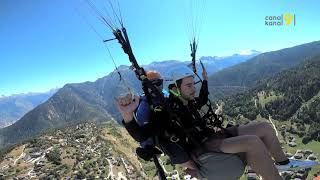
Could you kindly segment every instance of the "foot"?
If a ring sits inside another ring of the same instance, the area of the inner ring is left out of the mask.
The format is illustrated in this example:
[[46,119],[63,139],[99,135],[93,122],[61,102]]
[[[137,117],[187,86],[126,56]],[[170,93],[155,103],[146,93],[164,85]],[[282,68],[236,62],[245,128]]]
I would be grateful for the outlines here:
[[304,160],[289,159],[290,162],[288,164],[284,165],[275,164],[277,169],[280,171],[285,171],[291,169],[302,169],[311,167],[320,165],[320,163],[316,161]]

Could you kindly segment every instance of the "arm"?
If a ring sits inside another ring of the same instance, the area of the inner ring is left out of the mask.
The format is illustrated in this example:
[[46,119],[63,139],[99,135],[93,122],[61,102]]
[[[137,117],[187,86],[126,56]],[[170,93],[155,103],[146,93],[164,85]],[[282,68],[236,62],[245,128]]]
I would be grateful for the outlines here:
[[203,80],[198,99],[198,107],[199,109],[207,103],[208,99],[209,92],[208,91],[208,82],[207,80]]
[[208,90],[208,78],[206,70],[204,66],[201,61],[200,61],[202,68],[202,77],[203,79],[202,84],[199,95],[198,104],[198,109],[201,109],[203,105],[204,106],[207,102],[208,100],[209,91]]
[[197,177],[198,175],[198,169],[199,169],[197,165],[191,157],[189,153],[184,150],[182,146],[177,143],[171,142],[164,144],[161,145],[162,148],[161,148],[166,155],[169,156],[171,162],[174,164],[181,166],[185,169],[185,172],[193,177]]
[[[142,142],[155,135],[159,133],[164,129],[164,125],[166,125],[165,121],[169,119],[169,115],[162,107],[161,111],[155,111],[153,114],[152,119],[150,122],[148,118],[149,123],[145,124],[142,128],[134,119],[134,114],[135,108],[136,110],[139,105],[140,96],[135,96],[134,101],[131,97],[131,94],[124,97],[121,97],[117,99],[118,103],[117,104],[119,110],[123,118],[123,122],[122,122],[125,127],[130,135],[138,142]],[[151,113],[150,110],[149,113]]]
[[141,128],[135,120],[131,120],[131,121],[126,123],[124,120],[122,122],[128,132],[136,141],[141,142],[145,141],[146,140],[150,137],[152,137],[151,131],[148,129],[152,129],[150,128]]
[[115,100],[117,100],[117,106],[120,113],[123,119],[123,121],[122,122],[128,132],[136,141],[141,142],[147,139],[147,137],[151,137],[150,132],[146,131],[150,129],[151,128],[144,128],[142,129],[139,125],[134,119],[134,112],[137,108],[139,105],[140,98],[139,96],[135,96],[133,100],[131,94],[127,94],[126,96],[119,97]]
[[165,125],[169,124],[165,121],[169,119],[169,116],[167,112],[163,110],[161,111],[155,111],[152,119],[148,124],[143,125],[143,127],[139,127],[141,126],[134,120],[129,121],[131,122],[126,122],[125,120],[122,122],[124,125],[129,134],[137,141],[140,142],[142,142],[160,133],[165,129]]
[[189,169],[196,170],[197,170],[197,167],[193,160],[189,159],[191,160],[188,160],[187,162],[180,164],[182,166]]
[[202,79],[203,79],[199,95],[198,102],[198,109],[201,109],[206,103],[207,105],[209,93],[208,86],[208,75],[206,70],[204,66],[201,61],[200,61],[202,69]]

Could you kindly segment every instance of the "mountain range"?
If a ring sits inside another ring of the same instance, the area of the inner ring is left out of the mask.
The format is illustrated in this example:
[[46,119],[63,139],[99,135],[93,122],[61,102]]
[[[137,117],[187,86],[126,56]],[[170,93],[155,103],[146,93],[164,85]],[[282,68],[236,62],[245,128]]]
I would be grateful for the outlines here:
[[250,88],[257,84],[258,81],[268,78],[273,75],[283,70],[293,67],[306,60],[311,58],[320,53],[320,41],[315,41],[313,42],[304,44],[293,47],[280,50],[263,53],[245,62],[224,69],[210,76],[208,84],[209,84],[211,91],[210,91],[213,98],[217,100],[222,98],[225,96],[229,96],[241,92]]
[[[67,121],[59,129],[47,130],[42,134],[9,149],[4,153],[0,153],[0,178],[30,178],[35,177],[40,178],[73,178],[77,179],[88,178],[105,178],[111,176],[132,178],[143,177],[149,179],[154,177],[155,171],[153,164],[136,158],[134,150],[137,145],[124,129],[115,123],[110,116],[104,116],[100,112],[104,110],[95,110],[105,105],[100,99],[109,92],[104,91],[110,80],[115,80],[119,77],[110,74],[109,79],[102,78],[94,83],[90,82],[67,85],[52,97],[55,101],[49,100],[52,106],[40,111],[53,110],[48,119],[57,124],[61,123],[60,119]],[[308,57],[297,65],[274,74],[267,78],[259,80],[247,91],[221,99],[224,105],[224,111],[227,117],[234,119],[238,124],[242,124],[245,119],[263,121],[272,120],[280,133],[278,137],[287,155],[299,158],[296,152],[310,152],[315,160],[319,155],[319,148],[320,118],[319,110],[320,104],[320,54],[312,57]],[[159,161],[164,165],[167,177],[185,177],[182,169],[178,167],[171,167],[170,162],[166,156],[162,156]],[[286,179],[292,179],[298,177],[311,178],[320,168],[314,168],[310,171],[301,171],[290,174],[281,174]],[[71,102],[55,110],[63,101]],[[243,174],[242,179],[250,178],[252,174]],[[298,147],[291,147],[292,141],[297,141]],[[85,112],[91,110],[93,117],[88,117]],[[114,90],[120,90],[124,85],[119,84]],[[97,125],[91,122],[103,122],[108,120],[108,122]],[[81,117],[96,118],[88,121]],[[308,155],[304,154],[300,157],[310,159]],[[94,108],[81,108],[81,103],[85,106]],[[80,122],[72,118],[67,117],[73,117],[84,121]],[[57,113],[61,118],[54,117]],[[104,92],[97,94],[98,90]],[[82,114],[76,111],[84,111]],[[311,141],[309,145],[303,145]],[[77,113],[79,117],[74,116]]]
[[[120,66],[119,69],[122,75],[122,82],[119,78],[116,71],[94,82],[89,82],[73,84],[68,84],[63,87],[46,102],[38,106],[33,110],[29,112],[16,123],[6,128],[0,129],[0,147],[7,147],[32,137],[51,128],[62,127],[69,124],[74,124],[85,121],[102,122],[114,119],[118,121],[121,120],[118,112],[116,108],[114,98],[122,93],[127,92],[129,87],[131,91],[137,93],[141,92],[141,87],[140,83],[136,78],[133,72],[127,66]],[[216,77],[240,77],[248,78],[244,82],[248,81],[248,88],[250,85],[249,80],[257,81],[277,73],[282,70],[292,67],[305,60],[320,49],[320,41],[311,43],[277,51],[265,53],[255,56],[251,59],[229,68],[226,70],[219,71],[209,77],[209,84],[217,85]],[[145,66],[146,69],[156,69],[166,76],[166,74],[171,67],[176,67],[179,62],[171,61],[167,61],[163,63],[152,63],[148,66]],[[218,60],[210,60],[210,58],[203,58],[202,61],[206,63],[220,61]],[[250,70],[254,71],[254,77],[249,78],[247,74],[250,74]],[[210,85],[210,92],[216,91]],[[263,69],[262,74],[259,74],[259,70]],[[239,67],[244,67],[246,70],[239,69]],[[231,85],[240,85],[235,83],[231,83]],[[182,61],[182,65],[188,63]],[[224,78],[227,82],[230,79]],[[296,53],[294,56],[290,53]],[[210,74],[210,68],[207,68]],[[213,69],[211,73],[215,73]],[[251,70],[249,67],[251,64]]]
[[14,123],[18,120],[29,111],[50,98],[53,94],[57,92],[58,89],[53,89],[49,91],[42,93],[37,93],[17,94],[9,96],[4,96],[0,97],[0,128],[2,128],[10,125]]
[[320,52],[319,54],[309,58],[292,68],[280,72],[266,79],[262,80],[256,85],[246,92],[227,97],[221,100],[225,103],[225,113],[234,119],[238,120],[242,117],[252,120],[256,119],[258,115],[267,118],[271,117],[276,120],[283,121],[289,121],[299,127],[295,132],[301,136],[307,136],[309,139],[320,140],[320,90]]
[[[114,103],[114,97],[118,96],[128,91],[128,87],[132,93],[142,93],[140,82],[137,80],[135,75],[129,67],[124,65],[117,68],[121,73],[122,78],[121,82],[117,71],[113,71],[108,75],[93,82],[88,82],[73,84],[67,84],[45,102],[36,107],[31,105],[30,108],[35,107],[34,109],[27,113],[27,111],[20,111],[26,114],[18,121],[10,126],[0,130],[0,147],[8,147],[16,143],[34,136],[51,128],[62,127],[69,124],[77,123],[87,121],[103,122],[112,119],[120,120],[120,116]],[[261,53],[257,51],[251,51],[253,52],[245,55],[235,54],[231,56],[219,57],[203,57],[201,58],[208,71],[208,74],[212,74],[222,68],[230,66],[236,63],[243,62]],[[160,72],[164,77],[168,76],[171,68],[179,66],[185,66],[191,63],[188,61],[179,61],[169,60],[171,61],[155,62],[143,67],[147,70],[154,69]],[[7,101],[11,103],[14,97],[9,97]],[[201,66],[197,63],[198,70],[201,71]]]

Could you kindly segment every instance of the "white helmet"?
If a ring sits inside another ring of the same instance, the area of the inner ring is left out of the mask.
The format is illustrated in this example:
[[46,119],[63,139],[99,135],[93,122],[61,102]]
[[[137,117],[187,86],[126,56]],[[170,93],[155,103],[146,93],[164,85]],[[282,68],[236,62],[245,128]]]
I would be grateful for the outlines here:
[[172,69],[171,72],[171,77],[172,83],[174,83],[178,80],[191,76],[194,76],[194,72],[188,67],[184,66],[180,66],[182,67]]
[[[194,74],[192,70],[189,67],[185,66],[180,66],[171,69],[169,75],[170,73],[170,78],[169,78],[166,80],[168,85],[173,84],[175,84],[177,87],[176,81],[187,77],[194,76]],[[176,91],[174,91],[170,89],[167,89],[176,96],[180,96],[181,95],[179,89],[176,89]]]

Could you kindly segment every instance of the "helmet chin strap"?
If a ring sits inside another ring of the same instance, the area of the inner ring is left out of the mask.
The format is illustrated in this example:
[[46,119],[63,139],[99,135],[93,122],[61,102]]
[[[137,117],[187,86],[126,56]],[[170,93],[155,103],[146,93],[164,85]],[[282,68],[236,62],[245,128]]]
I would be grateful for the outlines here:
[[176,82],[177,81],[174,82],[176,89],[176,91],[175,91],[171,89],[169,91],[174,95],[177,97],[181,97],[181,93]]
[[182,97],[181,94],[181,93],[178,87],[177,88],[177,83],[175,82],[176,87],[176,91],[175,91],[171,89],[169,90],[173,95],[177,97],[182,101],[183,105],[187,105],[188,104],[188,100]]
[[177,91],[171,90],[172,89],[168,90],[175,96],[177,97],[181,96],[180,92],[177,88]]

